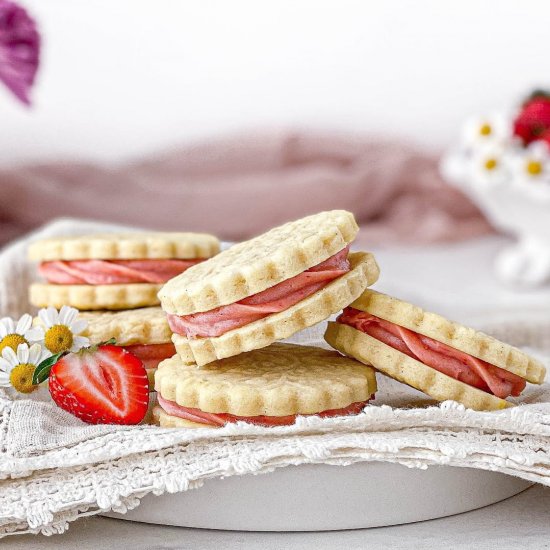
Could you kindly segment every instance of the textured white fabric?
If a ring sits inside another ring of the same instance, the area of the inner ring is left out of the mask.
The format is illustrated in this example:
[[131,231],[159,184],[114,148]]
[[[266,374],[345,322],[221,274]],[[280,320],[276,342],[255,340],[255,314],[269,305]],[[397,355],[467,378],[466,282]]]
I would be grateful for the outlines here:
[[[450,401],[436,407],[420,393],[385,377],[379,377],[379,391],[373,405],[357,416],[344,418],[299,418],[294,426],[268,429],[249,425],[230,425],[222,429],[172,430],[149,426],[127,427],[86,425],[53,405],[42,390],[32,399],[15,399],[5,391],[0,397],[0,534],[31,532],[55,533],[64,531],[70,522],[81,516],[109,510],[124,511],[136,506],[144,495],[186,490],[198,486],[207,478],[265,472],[291,464],[316,463],[347,464],[358,461],[388,461],[421,468],[436,464],[470,467],[502,472],[550,486],[550,386],[530,386],[516,408],[495,413],[477,413]],[[17,316],[27,309],[26,287],[33,274],[25,259],[26,240],[5,250],[0,257],[0,312]],[[543,360],[550,358],[550,322],[531,323],[497,324],[481,328],[516,345],[533,347]],[[71,219],[52,224],[31,237],[104,231],[113,227]],[[319,343],[324,325],[303,332],[293,340],[303,343]]]

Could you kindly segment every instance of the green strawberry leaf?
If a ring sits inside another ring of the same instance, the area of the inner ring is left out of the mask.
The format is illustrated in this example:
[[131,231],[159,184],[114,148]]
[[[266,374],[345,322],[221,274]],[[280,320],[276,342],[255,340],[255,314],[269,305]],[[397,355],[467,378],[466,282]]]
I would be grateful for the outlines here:
[[524,105],[536,99],[540,98],[550,100],[550,90],[542,89],[534,89],[524,101]]
[[113,337],[108,340],[100,343],[99,345],[98,343],[98,348],[99,346],[110,345],[116,345],[116,338]]
[[105,341],[95,344],[91,344],[90,346],[83,348],[78,352],[76,353],[80,354],[95,353],[101,346],[112,345],[117,345],[116,343],[116,339],[113,337],[106,341]]
[[33,374],[33,384],[38,385],[45,381],[49,376],[52,367],[60,358],[65,352],[60,352],[42,361],[36,368]]

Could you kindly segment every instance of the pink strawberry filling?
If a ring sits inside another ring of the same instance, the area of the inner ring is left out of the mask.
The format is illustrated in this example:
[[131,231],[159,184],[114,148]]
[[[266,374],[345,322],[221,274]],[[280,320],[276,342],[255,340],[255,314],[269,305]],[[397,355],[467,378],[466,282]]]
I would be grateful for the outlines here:
[[349,307],[345,309],[336,322],[348,325],[367,334],[372,337],[440,372],[455,379],[504,399],[510,396],[519,396],[526,386],[526,381],[519,376],[430,338],[365,312]]
[[157,395],[158,402],[167,414],[207,426],[218,427],[231,423],[242,421],[253,424],[270,427],[275,426],[291,425],[295,423],[297,416],[313,416],[326,417],[343,416],[359,414],[369,402],[367,401],[353,403],[344,408],[327,410],[319,413],[302,415],[272,416],[267,416],[263,415],[247,417],[234,415],[226,413],[208,413],[195,408],[183,407],[172,401],[164,399],[159,395]]
[[42,262],[39,267],[39,273],[51,284],[79,284],[98,285],[144,283],[150,283],[161,284],[178,275],[190,267],[202,261],[202,259],[148,259],[144,260],[83,260]]
[[146,369],[157,368],[159,363],[165,359],[172,357],[176,353],[174,344],[170,343],[163,344],[143,344],[123,346],[126,350],[142,361],[143,364]]
[[168,314],[168,322],[173,332],[190,338],[203,337],[217,337],[229,331],[243,326],[272,314],[283,311],[318,291],[335,279],[350,271],[351,267],[348,259],[349,246],[323,262],[303,272],[272,287],[232,304],[224,305],[209,311],[183,316]]

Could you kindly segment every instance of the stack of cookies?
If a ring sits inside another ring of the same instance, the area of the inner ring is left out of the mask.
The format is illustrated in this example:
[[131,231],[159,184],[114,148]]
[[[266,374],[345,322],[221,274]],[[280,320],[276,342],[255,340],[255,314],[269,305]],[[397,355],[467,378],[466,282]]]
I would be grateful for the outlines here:
[[277,343],[301,330],[321,322],[350,304],[378,278],[379,270],[372,254],[365,252],[350,253],[349,248],[358,231],[353,215],[343,210],[320,213],[282,226],[253,239],[236,245],[205,262],[190,269],[166,283],[159,293],[162,308],[167,313],[177,355],[160,363],[155,379],[159,405],[154,412],[161,425],[193,427],[218,426],[239,420],[270,426],[292,424],[297,415],[333,416],[360,412],[377,389],[374,372],[371,367],[332,351],[311,347]]
[[[143,361],[158,393],[154,415],[161,427],[216,427],[239,421],[266,426],[291,425],[298,415],[336,416],[360,413],[376,391],[376,371],[423,391],[437,401],[454,400],[476,410],[496,410],[511,406],[529,383],[542,384],[546,373],[543,364],[523,352],[482,333],[368,288],[378,280],[379,270],[372,253],[349,251],[359,229],[351,213],[338,210],[316,214],[281,226],[219,253],[219,240],[209,235],[185,233],[110,235],[57,239],[35,243],[30,250],[31,258],[40,262],[39,271],[48,282],[34,284],[30,290],[31,303],[39,307],[69,305],[88,312],[82,314],[89,324],[86,334],[93,344],[112,339]],[[300,331],[322,322],[336,314],[340,315],[329,324],[324,339],[335,351],[280,342]]]
[[92,345],[115,338],[119,345],[126,347],[143,361],[150,373],[160,360],[174,355],[174,347],[170,339],[171,333],[164,314],[158,305],[157,294],[163,283],[219,252],[219,240],[211,235],[191,233],[130,233],[126,234],[111,234],[60,238],[38,241],[29,247],[29,256],[31,260],[39,262],[38,271],[47,282],[32,284],[30,288],[30,301],[35,306],[61,308],[64,304],[86,312],[83,316],[89,324],[85,335],[89,337]]
[[[324,212],[284,225],[246,242],[240,243],[167,282],[159,293],[162,307],[167,314],[177,355],[160,363],[154,379],[159,401],[154,413],[161,426],[198,427],[221,426],[238,420],[268,426],[293,424],[297,415],[333,416],[359,413],[376,392],[376,380],[373,369],[430,395],[435,401],[454,400],[476,410],[497,410],[514,405],[506,398],[519,396],[528,382],[539,384],[545,380],[545,368],[540,362],[515,348],[479,332],[367,288],[377,280],[380,271],[371,253],[348,251],[358,229],[352,214],[343,211]],[[329,322],[324,339],[338,352],[277,342],[320,322],[343,309],[335,322]]]

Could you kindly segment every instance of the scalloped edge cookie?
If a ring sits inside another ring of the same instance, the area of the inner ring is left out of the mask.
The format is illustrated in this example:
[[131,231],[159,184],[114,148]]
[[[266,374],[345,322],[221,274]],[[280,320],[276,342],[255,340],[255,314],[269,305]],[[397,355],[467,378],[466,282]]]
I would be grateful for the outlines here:
[[454,400],[469,408],[480,411],[500,410],[514,406],[512,403],[456,380],[422,363],[352,327],[337,323],[329,322],[324,338],[335,349],[368,365],[372,365],[380,372],[425,393],[438,401]]
[[139,308],[158,305],[157,293],[162,285],[145,283],[102,285],[58,285],[43,283],[33,283],[29,288],[29,300],[32,305],[38,307],[52,306],[59,308],[65,305],[71,306],[81,310],[118,310]]
[[177,355],[161,362],[155,375],[155,389],[164,398],[185,407],[197,408],[204,412],[233,414],[239,416],[284,416],[298,414],[314,414],[327,410],[344,408],[355,402],[367,401],[377,389],[374,370],[370,367],[332,351],[321,348],[291,344],[275,343],[268,347],[220,360],[200,369],[193,365],[184,365]]
[[287,309],[228,332],[218,337],[189,339],[174,333],[172,340],[182,361],[187,364],[195,363],[200,366],[221,359],[266,346],[278,340],[287,338],[299,331],[323,321],[349,304],[368,286],[374,283],[378,279],[379,269],[372,253],[358,252],[349,254],[351,270],[312,295]]
[[209,258],[218,253],[220,249],[220,244],[217,238],[212,235],[199,233],[174,233],[152,232],[148,233],[123,233],[103,234],[55,238],[38,241],[30,245],[28,251],[29,259],[35,261],[76,260],[98,259],[107,260],[156,259],[186,259]]
[[185,419],[170,415],[164,411],[161,407],[157,405],[153,409],[153,417],[155,424],[161,427],[168,428],[191,428],[216,429],[217,427],[206,424],[196,423]]
[[212,310],[217,307],[233,303],[260,292],[296,275],[326,260],[346,247],[356,236],[358,228],[352,213],[341,210],[334,210],[313,215],[277,227],[253,239],[235,245],[206,262],[197,265],[167,282],[158,294],[164,310],[172,314],[183,315]]
[[81,335],[90,338],[91,343],[95,344],[115,338],[118,345],[126,346],[140,344],[161,344],[170,343],[172,334],[164,312],[160,307],[149,307],[137,309],[117,311],[85,312],[80,313],[79,318],[88,321],[88,327]]
[[546,369],[542,363],[516,348],[500,341],[484,333],[447,319],[437,314],[426,311],[419,307],[412,304],[373,290],[368,289],[349,306],[361,310],[443,343],[458,350],[473,356],[517,375],[532,383],[541,384],[545,381]]

